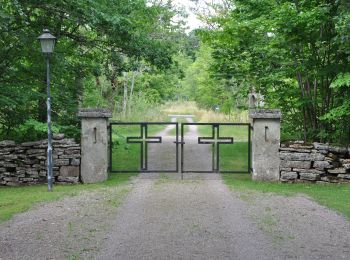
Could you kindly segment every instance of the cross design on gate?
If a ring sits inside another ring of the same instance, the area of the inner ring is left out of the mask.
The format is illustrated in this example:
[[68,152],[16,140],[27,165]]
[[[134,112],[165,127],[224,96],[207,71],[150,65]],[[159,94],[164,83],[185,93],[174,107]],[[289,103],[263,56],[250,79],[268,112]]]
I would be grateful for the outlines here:
[[146,171],[148,167],[148,144],[151,143],[162,143],[162,137],[156,136],[148,136],[148,129],[146,124],[141,124],[141,129],[140,136],[138,137],[127,137],[127,143],[139,143],[141,146],[141,154],[140,158],[141,164],[141,169],[142,171]]
[[220,137],[219,126],[220,125],[213,124],[212,127],[212,136],[210,137],[198,137],[198,144],[212,144],[213,147],[212,152],[212,165],[214,173],[219,171],[219,159],[220,149],[219,149],[221,144],[233,144],[233,137]]

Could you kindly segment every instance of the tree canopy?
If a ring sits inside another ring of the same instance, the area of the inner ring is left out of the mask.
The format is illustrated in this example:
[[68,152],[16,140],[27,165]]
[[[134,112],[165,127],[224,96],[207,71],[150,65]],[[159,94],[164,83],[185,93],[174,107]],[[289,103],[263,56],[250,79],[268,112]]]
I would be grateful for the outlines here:
[[[264,95],[267,108],[282,108],[284,116],[284,133],[296,137],[312,140],[343,142],[350,139],[350,92],[349,53],[350,5],[348,1],[272,0],[232,0],[226,2],[224,10],[209,18],[210,22],[215,25],[215,29],[201,30],[201,39],[211,47],[213,60],[209,73],[215,78],[226,79],[226,84],[233,86],[238,84],[240,91],[245,90],[245,94],[252,90],[258,91]],[[303,133],[302,137],[297,135]]]
[[263,94],[266,108],[281,108],[283,113],[282,137],[345,143],[350,141],[350,3],[346,0],[227,0],[208,2],[205,9],[202,3],[197,10],[206,27],[186,34],[183,10],[173,6],[172,1],[156,0],[56,0],[40,1],[2,0],[0,6],[0,138],[34,139],[45,135],[46,107],[45,62],[39,50],[38,37],[46,27],[58,38],[55,53],[51,58],[52,70],[53,116],[55,130],[76,136],[79,130],[76,114],[78,108],[91,106],[108,107],[122,120],[137,111],[170,100],[180,99],[194,100],[202,107],[209,109],[219,106],[222,112],[231,113],[236,110],[247,109],[247,97],[250,90]]

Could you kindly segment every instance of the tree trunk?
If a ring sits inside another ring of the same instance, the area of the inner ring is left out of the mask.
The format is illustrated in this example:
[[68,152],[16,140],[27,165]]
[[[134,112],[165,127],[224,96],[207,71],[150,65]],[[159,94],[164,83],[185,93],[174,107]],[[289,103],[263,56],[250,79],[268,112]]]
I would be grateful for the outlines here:
[[128,96],[128,77],[126,73],[125,74],[124,85],[124,89],[123,104],[123,108],[122,112],[124,119],[126,115],[127,104]]
[[131,85],[129,97],[128,106],[128,113],[132,112],[131,111],[131,109],[133,94],[135,82],[136,73],[134,70],[132,73]]

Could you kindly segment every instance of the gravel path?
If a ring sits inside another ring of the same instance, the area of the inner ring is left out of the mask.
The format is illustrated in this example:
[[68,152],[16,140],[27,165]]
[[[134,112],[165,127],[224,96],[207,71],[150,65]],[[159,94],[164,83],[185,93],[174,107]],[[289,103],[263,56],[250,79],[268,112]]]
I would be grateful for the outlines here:
[[[217,174],[184,174],[185,180],[181,182],[179,174],[141,174],[134,182],[134,188],[120,209],[107,242],[96,257],[98,259],[350,259],[350,223],[338,214],[304,197],[288,197],[252,192],[248,194],[229,190]],[[194,169],[211,169],[211,155],[210,146],[202,145],[195,145],[198,135],[196,126],[191,126],[186,136],[188,145],[185,152],[189,158],[186,167]],[[157,151],[150,148],[150,157]],[[158,168],[162,162],[157,162]]]
[[[35,209],[19,215],[0,226],[0,259],[80,259],[199,259],[350,259],[350,223],[340,215],[322,206],[303,196],[289,197],[253,192],[230,191],[217,174],[185,174],[185,180],[180,180],[180,174],[159,174],[141,174],[132,181],[131,188],[127,186],[108,190],[96,191],[60,201],[43,204]],[[210,167],[211,160],[200,159],[199,154],[210,153],[210,149],[204,145],[197,151],[191,151],[191,167],[201,166]],[[110,203],[119,202],[127,190],[131,190],[117,209]],[[155,146],[150,149],[150,154],[159,152]],[[196,135],[196,128],[190,128],[190,134]],[[161,167],[161,160],[154,163]],[[164,152],[164,156],[170,156]]]
[[45,203],[37,205],[34,209],[17,215],[10,220],[0,225],[0,260],[25,259],[86,259],[95,253],[102,245],[106,239],[106,235],[111,227],[117,211],[117,207],[130,189],[130,185],[122,185],[112,188],[107,188],[82,192],[78,195],[73,197],[68,197],[62,200]]

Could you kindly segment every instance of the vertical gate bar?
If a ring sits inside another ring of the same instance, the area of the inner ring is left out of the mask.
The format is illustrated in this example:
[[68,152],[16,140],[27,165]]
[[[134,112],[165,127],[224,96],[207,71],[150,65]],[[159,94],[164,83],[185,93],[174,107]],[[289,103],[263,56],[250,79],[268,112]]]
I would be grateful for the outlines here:
[[[215,172],[215,158],[214,160],[216,152],[215,149],[216,148],[213,142],[212,147],[212,171]],[[215,126],[212,124],[211,123],[212,129],[212,135],[215,140]]]
[[179,142],[178,137],[178,122],[176,122],[176,172],[180,171],[179,170],[178,159],[178,140]]
[[251,128],[250,123],[247,128],[248,128],[248,173],[251,173]]
[[114,125],[110,124],[109,127],[109,140],[110,138],[109,147],[109,171],[112,172],[112,145],[113,147],[112,138],[112,126]]
[[[145,152],[144,157],[144,162],[145,170],[148,170],[148,144],[149,143],[145,142],[145,145],[144,150],[145,148],[144,154]],[[144,135],[145,140],[147,139],[148,135],[148,125],[146,122],[145,127],[145,137]]]
[[[217,149],[216,154],[216,170],[219,174],[220,171],[219,170],[219,162],[220,148],[220,144],[218,143],[215,145],[217,146],[216,149]],[[217,131],[216,129],[217,137],[218,138],[220,137],[219,126],[219,125],[216,125]]]
[[183,180],[183,175],[184,167],[183,163],[184,159],[184,125],[182,122],[181,127],[181,180]]
[[[143,146],[143,142],[141,142],[141,149],[140,153],[141,151],[140,162],[140,171],[143,171],[143,165],[144,167],[143,162],[144,155],[143,152],[144,148]],[[143,124],[140,124],[140,132],[141,130],[140,135],[141,139],[143,138],[143,134],[144,130],[143,132],[144,127]]]

